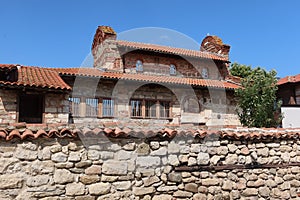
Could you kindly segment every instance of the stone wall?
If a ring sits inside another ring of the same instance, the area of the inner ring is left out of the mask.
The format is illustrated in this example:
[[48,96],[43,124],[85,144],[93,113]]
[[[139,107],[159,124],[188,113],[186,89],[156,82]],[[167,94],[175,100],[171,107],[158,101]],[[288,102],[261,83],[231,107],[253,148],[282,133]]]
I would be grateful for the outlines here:
[[17,106],[17,94],[15,91],[11,90],[5,90],[1,89],[0,92],[0,123],[12,123],[16,122]]
[[226,71],[220,69],[226,69],[226,65],[223,63],[214,62],[213,60],[197,59],[187,57],[159,55],[143,54],[136,52],[129,52],[124,55],[125,71],[131,73],[135,73],[136,63],[137,60],[141,60],[143,63],[143,74],[153,74],[170,75],[170,65],[172,64],[176,66],[177,76],[188,77],[192,77],[199,78],[201,77],[201,73],[204,68],[208,69],[208,78],[211,79],[217,79],[215,80],[223,79],[227,76]]
[[[68,123],[69,112],[69,108],[68,95],[65,94],[47,93],[44,96],[45,103],[44,106],[43,123]],[[18,115],[17,111],[18,103],[18,90],[8,90],[0,89],[0,123],[4,124],[15,123],[19,121],[17,121]]]
[[[286,164],[300,162],[300,142],[296,139],[257,139],[249,138],[245,140],[239,140],[214,137],[207,137],[203,139],[197,139],[190,137],[175,137],[172,141],[141,138],[137,139],[123,138],[109,138],[102,134],[90,137],[81,135],[78,139],[65,139],[54,138],[44,139],[40,138],[33,140],[27,139],[23,141],[16,139],[9,141],[0,140],[0,199],[41,199],[45,200],[56,199],[70,200],[75,199],[156,199],[250,199],[297,199],[300,183],[300,166],[276,167],[276,164]],[[191,172],[185,171],[181,172],[175,171],[175,167],[180,165],[193,166],[214,166],[243,165],[252,164],[275,164],[272,168],[242,169],[236,169],[215,171],[202,169]],[[257,131],[252,134],[259,134]]]

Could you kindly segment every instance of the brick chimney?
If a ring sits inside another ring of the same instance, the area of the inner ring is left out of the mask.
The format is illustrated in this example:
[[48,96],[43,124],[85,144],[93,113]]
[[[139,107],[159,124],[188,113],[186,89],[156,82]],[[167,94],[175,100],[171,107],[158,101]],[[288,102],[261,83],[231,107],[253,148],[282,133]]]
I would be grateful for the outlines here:
[[117,35],[115,31],[109,26],[98,26],[98,27],[94,36],[92,47],[92,52],[94,60],[94,67],[109,71],[123,71],[122,68],[121,57],[117,47],[117,44],[116,39]]
[[206,36],[203,40],[201,44],[200,51],[207,52],[209,52],[221,55],[228,57],[229,56],[230,46],[226,44],[223,44],[222,40],[217,36]]

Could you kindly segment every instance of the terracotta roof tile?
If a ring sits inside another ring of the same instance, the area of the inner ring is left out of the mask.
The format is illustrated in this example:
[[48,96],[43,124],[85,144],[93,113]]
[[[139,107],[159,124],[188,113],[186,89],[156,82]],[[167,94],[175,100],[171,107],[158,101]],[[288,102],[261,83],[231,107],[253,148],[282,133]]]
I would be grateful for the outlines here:
[[0,64],[0,69],[17,69],[17,66],[13,64]]
[[295,83],[300,82],[300,74],[293,76],[287,76],[278,80],[277,85],[282,85],[288,83]]
[[[71,87],[63,81],[58,72],[44,68],[40,67],[22,66],[18,69],[18,80],[14,82],[6,81],[0,81],[0,85],[1,84],[5,86],[15,86],[30,87],[43,88],[59,90],[71,90]],[[12,65],[8,65],[8,67],[12,67]]]
[[209,59],[225,61],[228,61],[228,57],[223,55],[200,51],[187,49],[173,47],[151,44],[136,42],[127,41],[117,40],[117,45],[123,47],[127,47],[135,49],[139,49],[144,50],[157,52],[169,54],[179,55],[193,57]]
[[74,125],[66,125],[63,127],[58,127],[54,128],[52,124],[36,130],[28,124],[26,127],[9,129],[5,128],[0,128],[0,138],[7,140],[11,140],[15,138],[23,140],[29,138],[29,139],[46,138],[50,138],[54,137],[63,138],[92,137],[101,137],[103,136],[111,138],[152,138],[171,139],[177,137],[184,137],[205,139],[212,140],[217,140],[220,138],[238,140],[255,140],[290,139],[300,139],[300,129],[275,129],[241,128],[228,129],[228,128],[216,130],[206,130],[198,129],[194,125],[189,128],[181,128],[173,129],[162,126],[158,127],[152,126],[148,128],[142,128],[137,126],[133,128],[124,127],[122,128],[117,126],[108,128],[103,126],[96,125],[89,128],[85,127],[87,125],[78,125],[78,128]]
[[99,70],[95,68],[52,68],[56,71],[63,75],[80,76],[96,77],[103,78],[115,79],[128,80],[140,81],[152,83],[162,83],[173,84],[188,85],[206,87],[219,88],[232,89],[236,89],[241,87],[239,85],[231,82],[225,81],[214,80],[206,79],[186,78],[171,76],[160,76],[156,75],[138,74],[127,73],[111,72],[104,72]]

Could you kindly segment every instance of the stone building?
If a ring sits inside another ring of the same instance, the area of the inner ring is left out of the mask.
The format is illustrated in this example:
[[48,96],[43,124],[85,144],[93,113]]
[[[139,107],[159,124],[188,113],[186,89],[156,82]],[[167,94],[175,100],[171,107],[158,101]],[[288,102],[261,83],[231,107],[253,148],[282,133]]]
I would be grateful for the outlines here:
[[94,60],[94,68],[47,68],[12,65],[1,65],[0,69],[1,89],[1,123],[23,122],[30,123],[66,123],[70,122],[81,123],[91,122],[95,123],[102,122],[132,121],[147,124],[187,124],[211,126],[222,126],[239,125],[239,121],[235,111],[234,89],[240,87],[233,80],[228,71],[230,46],[223,43],[221,39],[216,36],[208,36],[204,38],[198,51],[150,44],[117,40],[117,34],[110,26],[99,26],[96,31],[92,46],[92,52]]
[[283,116],[282,126],[285,128],[300,128],[300,123],[298,119],[298,118],[300,111],[300,74],[298,75],[292,76],[288,76],[278,80],[278,87],[277,98],[282,101],[282,108],[281,108]]

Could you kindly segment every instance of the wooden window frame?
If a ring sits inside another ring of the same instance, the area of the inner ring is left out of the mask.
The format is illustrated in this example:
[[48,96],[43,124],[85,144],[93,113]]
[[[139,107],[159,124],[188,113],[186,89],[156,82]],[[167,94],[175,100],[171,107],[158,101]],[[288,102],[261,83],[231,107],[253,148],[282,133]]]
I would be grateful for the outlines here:
[[[130,117],[133,119],[171,119],[172,117],[172,105],[171,101],[162,100],[146,99],[139,99],[133,98],[135,99],[130,99],[129,107],[130,111]],[[139,116],[133,116],[132,113],[132,101],[140,101],[141,103],[141,115]],[[160,104],[162,102],[164,102],[169,104],[169,108],[168,115],[167,117],[161,117],[160,115],[161,111]],[[156,117],[148,116],[147,115],[147,102],[154,102],[156,115],[154,116]]]

